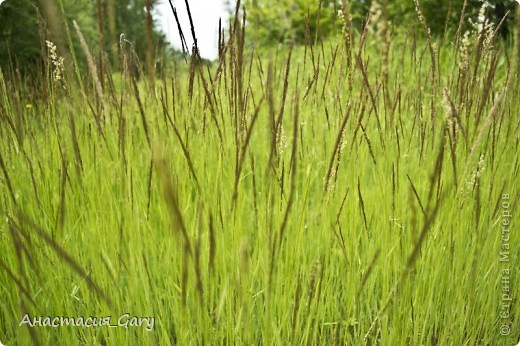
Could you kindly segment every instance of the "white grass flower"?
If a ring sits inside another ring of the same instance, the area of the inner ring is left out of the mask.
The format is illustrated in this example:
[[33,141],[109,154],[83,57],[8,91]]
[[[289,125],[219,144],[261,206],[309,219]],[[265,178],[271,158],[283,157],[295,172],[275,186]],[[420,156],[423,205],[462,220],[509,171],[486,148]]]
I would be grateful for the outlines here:
[[479,181],[482,174],[485,170],[485,164],[484,155],[481,155],[477,164],[477,166],[476,170],[472,172],[472,174],[470,178],[465,184],[466,189],[466,193],[471,193],[476,185],[479,184]]
[[459,67],[461,71],[465,71],[468,70],[469,66],[469,53],[468,53],[470,45],[470,32],[466,31],[464,34],[462,41],[460,53],[460,58]]
[[277,138],[279,155],[282,156],[284,152],[287,145],[287,141],[284,129],[282,125],[280,124],[278,128],[277,134]]
[[[57,53],[57,49],[55,44],[52,42],[48,40],[46,40],[46,44],[49,50],[49,57],[53,66],[52,76],[54,81],[62,81],[63,83],[64,62],[64,58],[59,56]],[[64,83],[63,86],[65,87]]]

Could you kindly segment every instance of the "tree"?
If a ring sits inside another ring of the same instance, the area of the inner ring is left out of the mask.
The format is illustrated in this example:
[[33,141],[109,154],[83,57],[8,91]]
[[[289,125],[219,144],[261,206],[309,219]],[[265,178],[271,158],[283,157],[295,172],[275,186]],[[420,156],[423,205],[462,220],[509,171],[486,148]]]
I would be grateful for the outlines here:
[[[110,51],[111,58],[110,59],[113,66],[117,66],[119,57],[117,53],[119,47],[120,35],[124,33],[124,39],[131,42],[136,53],[142,60],[146,56],[148,49],[147,29],[145,21],[147,14],[144,0],[109,0],[104,2],[104,12],[106,13],[104,26],[108,28],[108,43],[110,46],[105,50]],[[160,29],[156,21],[152,17],[152,39],[159,58],[164,54],[170,53],[165,34]],[[151,0],[150,5],[151,11],[159,2],[159,0]]]
[[[6,71],[10,64],[24,73],[34,72],[38,65],[42,65],[41,51],[46,49],[46,45],[41,39],[53,41],[57,46],[59,55],[65,56],[66,64],[71,62],[69,40],[65,29],[68,25],[73,48],[77,56],[82,56],[82,49],[72,25],[73,19],[77,22],[87,43],[92,51],[97,54],[101,49],[109,57],[114,67],[118,64],[120,34],[124,34],[127,41],[131,42],[138,56],[144,59],[148,50],[147,43],[147,30],[145,24],[146,17],[145,2],[141,0],[7,0],[0,5],[0,68]],[[165,36],[154,22],[151,22],[152,40],[155,45],[156,51],[166,54],[170,53]],[[150,0],[150,11],[160,0]],[[85,59],[78,59],[79,64],[86,68]],[[37,13],[41,14],[39,21]]]
[[337,10],[336,1],[332,0],[312,1],[314,0],[282,0],[275,3],[265,0],[249,0],[245,2],[248,15],[248,23],[252,29],[255,40],[265,44],[273,44],[288,41],[300,44],[304,43],[308,40],[314,41],[315,37],[319,39],[330,35],[337,27],[335,24],[336,15],[334,10]]
[[[306,22],[310,30],[312,40],[318,30],[319,36],[325,37],[340,31],[339,27],[335,20],[336,16],[335,9],[341,9],[342,0],[284,0],[274,3],[267,0],[246,0],[245,5],[248,15],[248,22],[253,32],[253,40],[265,44],[276,44],[286,41],[301,43],[305,42]],[[457,32],[464,3],[464,0],[419,0],[419,5],[433,36],[442,36],[446,33],[452,36]],[[393,24],[397,32],[407,30],[411,27],[420,25],[417,19],[417,13],[414,0],[386,1],[387,5],[388,20]],[[486,18],[496,26],[509,10],[510,12],[501,30],[502,35],[506,37],[511,30],[516,6],[515,0],[498,0],[490,1],[486,11]],[[348,0],[353,25],[358,31],[362,30],[372,6],[376,1],[381,5],[386,2],[382,0]],[[481,0],[468,0],[465,10],[465,19],[462,30],[471,30],[470,18],[475,24],[479,19],[479,13],[485,1]],[[320,18],[320,26],[316,27],[318,13]]]
[[23,69],[27,68],[30,66],[34,67],[39,60],[40,56],[40,43],[36,13],[36,8],[33,7],[34,3],[30,0],[19,0],[17,1],[9,0],[0,5],[0,67],[4,72],[8,70],[10,63]]

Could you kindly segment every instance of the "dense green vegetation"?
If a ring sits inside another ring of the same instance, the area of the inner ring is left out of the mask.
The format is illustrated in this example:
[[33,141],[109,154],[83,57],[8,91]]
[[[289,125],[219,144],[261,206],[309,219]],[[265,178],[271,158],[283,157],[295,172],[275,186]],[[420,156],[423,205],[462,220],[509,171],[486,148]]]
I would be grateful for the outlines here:
[[[75,50],[81,50],[78,37],[74,35],[69,39],[68,34],[65,30],[67,24],[71,29],[75,20],[81,29],[86,41],[90,46],[101,69],[106,63],[117,69],[119,61],[120,34],[124,34],[125,39],[132,43],[137,54],[145,61],[148,44],[146,21],[146,8],[143,1],[131,0],[107,0],[103,1],[75,0],[6,0],[0,7],[0,67],[5,71],[11,69],[24,74],[33,73],[43,65],[41,53],[41,49],[46,49],[44,38],[55,43],[60,54],[66,57],[71,61],[69,46],[71,42]],[[161,67],[167,57],[171,57],[174,52],[166,43],[165,36],[152,19],[150,28],[152,33],[151,37],[154,45],[154,54],[155,64]],[[150,0],[149,5],[152,10],[157,4],[159,0]],[[80,67],[86,70],[86,65],[80,61]]]
[[[139,78],[134,69],[142,70],[135,47],[124,40],[117,52],[120,67],[101,70],[80,30],[68,25],[72,60],[64,64],[59,49],[46,42],[41,67],[28,79],[10,69],[0,71],[0,341],[6,345],[243,344],[515,345],[520,338],[518,277],[520,252],[518,226],[519,178],[520,40],[512,44],[497,38],[495,25],[465,26],[449,40],[433,36],[419,6],[415,25],[384,33],[374,21],[359,31],[343,7],[338,33],[301,45],[266,47],[260,54],[245,45],[253,34],[236,19],[221,46],[220,59],[211,66],[200,64],[195,54],[156,73],[156,78]],[[130,316],[155,318],[136,327]],[[73,318],[78,326],[64,325],[60,318]]]
[[[254,38],[254,42],[261,42],[262,46],[275,44],[286,41],[300,43],[311,42],[316,38],[320,38],[333,36],[337,30],[341,30],[342,24],[338,17],[343,2],[349,6],[351,19],[354,27],[358,32],[362,31],[368,18],[372,21],[380,23],[384,22],[394,30],[403,33],[412,26],[419,27],[414,0],[357,0],[353,1],[331,0],[289,0],[277,1],[276,6],[269,0],[245,0],[248,7],[248,22]],[[495,27],[505,18],[504,22],[499,29],[502,38],[507,38],[512,31],[516,4],[515,0],[499,0],[486,3],[486,12],[481,12],[484,2],[480,0],[422,0],[421,5],[421,10],[432,33],[438,37],[448,36],[453,37],[459,27],[461,15],[466,19],[462,24],[465,31],[479,21],[479,16],[485,16]]]

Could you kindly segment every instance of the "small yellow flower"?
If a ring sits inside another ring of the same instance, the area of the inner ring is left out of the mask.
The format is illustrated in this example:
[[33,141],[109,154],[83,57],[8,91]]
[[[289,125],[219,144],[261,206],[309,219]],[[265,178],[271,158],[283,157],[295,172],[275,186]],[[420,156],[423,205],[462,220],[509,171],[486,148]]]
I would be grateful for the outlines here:
[[32,109],[33,107],[34,106],[30,103],[29,103],[25,105],[26,109]]

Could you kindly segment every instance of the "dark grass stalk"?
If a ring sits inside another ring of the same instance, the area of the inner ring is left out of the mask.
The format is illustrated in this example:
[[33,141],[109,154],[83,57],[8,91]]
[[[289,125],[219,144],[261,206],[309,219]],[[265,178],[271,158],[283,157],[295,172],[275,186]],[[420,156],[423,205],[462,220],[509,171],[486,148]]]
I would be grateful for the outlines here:
[[336,218],[336,222],[335,222],[338,226],[340,223],[340,219],[344,206],[345,202],[349,192],[349,188],[347,188],[344,195],[340,208],[337,213]]
[[366,271],[362,276],[362,279],[359,287],[357,291],[356,290],[355,299],[356,305],[359,304],[361,294],[373,270],[374,269],[381,252],[381,248],[378,248],[374,254],[370,263]]
[[[13,136],[17,143],[20,145],[22,144],[22,140],[18,130],[15,124],[9,115],[8,110],[1,103],[0,106],[0,112],[2,116],[1,119],[6,123],[8,128],[10,129]],[[0,73],[0,77],[4,77],[1,75]]]
[[155,286],[153,282],[151,273],[149,267],[148,262],[144,253],[143,251],[141,255],[143,262],[144,266],[147,277],[150,294],[152,297],[156,297],[155,290]]
[[208,266],[209,276],[211,277],[215,272],[215,258],[217,247],[216,240],[216,236],[214,226],[213,216],[211,212],[209,214],[209,251]]
[[324,190],[324,194],[328,191],[334,163],[336,155],[338,154],[341,146],[341,143],[346,124],[350,116],[351,106],[350,104],[344,116],[337,134],[335,143],[333,151],[330,159],[328,168],[327,173],[325,179]]
[[444,31],[442,39],[443,43],[447,36],[448,30],[451,16],[453,9],[453,1],[455,0],[449,0],[448,6],[448,10],[446,16],[445,22]]
[[203,305],[203,300],[204,296],[202,279],[201,264],[201,243],[200,238],[197,238],[194,243],[194,263],[195,269],[196,287],[196,291],[198,295],[201,308]]
[[[382,34],[383,40],[381,49],[382,59],[382,81],[383,87],[388,86],[389,60],[389,53],[391,40],[390,33],[388,26],[388,0],[382,0],[381,6],[382,10]],[[385,96],[384,101],[388,103],[390,98],[389,91],[384,93]],[[384,89],[388,91],[387,87]]]
[[125,252],[128,253],[128,246],[125,245],[129,243],[125,241],[124,233],[123,231],[125,227],[125,220],[122,214],[122,212],[120,218],[119,223],[119,227],[118,234],[119,246],[117,254],[118,254],[118,267],[120,272],[121,270],[121,264],[123,267],[124,271],[128,272],[128,266],[126,263],[125,255],[124,257]]
[[[160,100],[163,110],[164,120],[166,128],[169,124],[173,129],[174,125],[174,121],[170,115],[168,111],[168,101],[167,96],[168,92],[163,90],[161,93]],[[175,107],[173,107],[173,108],[175,112]]]
[[[167,109],[168,101],[168,94],[167,85],[166,87],[162,87],[160,88],[159,99],[163,109],[163,115],[164,127],[161,127],[167,130],[168,130],[169,125],[173,127],[173,121],[169,114],[169,112],[165,112],[164,109]],[[164,79],[163,81],[163,85],[166,85],[166,81]]]
[[278,246],[279,250],[285,234],[289,216],[292,210],[294,199],[296,187],[297,163],[297,151],[299,123],[299,104],[298,71],[297,73],[296,84],[297,84],[295,93],[294,104],[294,114],[293,131],[292,148],[290,166],[290,193],[285,212],[282,224],[281,225],[278,240]]
[[102,89],[104,89],[104,76],[105,72],[104,53],[106,48],[105,45],[104,13],[103,8],[103,1],[96,1],[96,11],[98,28],[99,38],[99,47],[100,45],[98,62],[99,70],[99,78],[101,85]]
[[183,240],[183,252],[181,282],[181,286],[182,302],[185,307],[187,299],[187,291],[189,270],[188,268],[189,260],[193,255],[192,245],[185,224],[180,204],[177,190],[172,183],[165,159],[156,152],[153,154],[158,156],[154,158],[155,167],[158,171],[163,187],[163,192],[166,203],[173,215],[173,221],[172,226],[173,230],[176,234],[180,235]]
[[133,169],[131,165],[130,167],[130,198],[131,210],[134,211],[134,188],[133,173]]
[[[172,77],[171,82],[172,104],[173,120],[175,121],[177,118],[177,109],[176,105],[178,100],[176,89],[177,80],[176,79]],[[175,71],[176,69],[176,63],[175,66]]]
[[480,99],[480,103],[477,110],[475,117],[474,126],[475,126],[474,130],[474,134],[476,134],[476,130],[481,120],[482,115],[485,107],[489,98],[490,91],[492,87],[493,82],[495,78],[496,69],[498,64],[498,56],[495,50],[492,58],[487,77],[482,94]]
[[164,158],[160,157],[155,153],[158,156],[153,159],[154,165],[158,171],[161,182],[162,180],[164,197],[168,206],[173,214],[174,220],[173,227],[175,232],[178,232],[184,240],[186,253],[190,256],[192,255],[190,240],[185,223],[183,218],[177,191],[172,182],[171,181],[171,175],[168,170],[166,162]]
[[28,290],[23,284],[21,280],[13,273],[8,265],[0,258],[0,269],[1,267],[16,285],[24,297],[30,302],[33,307],[38,308],[37,305],[32,296]]
[[[39,262],[35,261],[34,256],[34,251],[32,251],[33,243],[30,234],[19,226],[14,220],[8,218],[7,220],[9,229],[13,236],[13,238],[19,239],[19,247],[16,247],[17,255],[20,254],[21,255],[25,254],[25,257],[32,268],[34,273],[38,279],[38,280],[42,281],[41,271],[40,267]],[[20,234],[26,242],[21,241]]]
[[112,157],[112,153],[110,151],[107,139],[103,130],[103,125],[101,122],[101,115],[99,114],[99,110],[96,110],[88,99],[86,95],[84,95],[84,98],[87,103],[95,121],[98,132],[103,139],[106,145],[111,157]]
[[81,185],[82,183],[81,175],[83,170],[83,161],[81,155],[80,147],[77,135],[76,127],[74,117],[72,113],[73,112],[68,112],[69,116],[69,123],[72,141],[74,154],[75,158],[75,166],[79,184]]
[[116,31],[116,25],[115,4],[115,0],[106,0],[105,5],[106,3],[106,19],[108,23],[109,41],[110,48],[109,53],[111,57],[111,66],[116,69],[118,68],[118,60],[117,43],[116,39],[118,34]]
[[294,296],[294,306],[292,315],[291,328],[291,345],[295,345],[297,341],[296,339],[296,335],[298,324],[298,314],[302,298],[301,296],[302,286],[301,273],[298,277],[295,295]]
[[395,162],[393,162],[392,165],[392,214],[395,215],[396,207],[395,203],[396,201],[396,194],[397,190],[396,175]]
[[448,88],[444,88],[444,95],[448,102],[450,107],[451,113],[450,115],[455,119],[463,135],[466,145],[466,151],[467,149],[469,144],[468,139],[467,132],[463,124],[462,120],[460,116],[460,112],[457,109],[449,94]]
[[481,198],[481,192],[480,173],[480,168],[477,164],[477,172],[475,180],[475,187],[476,191],[475,202],[474,210],[475,214],[474,213],[475,221],[475,225],[479,225],[480,224],[481,210],[481,203],[482,205]]
[[218,33],[219,33],[218,40],[218,60],[221,60],[223,57],[224,48],[225,42],[225,38],[222,26],[222,20],[223,19],[219,18]]
[[432,83],[432,98],[435,94],[434,93],[435,87],[434,89],[436,78],[436,57],[435,50],[432,43],[431,31],[427,24],[418,0],[414,0],[415,4],[416,11],[418,15],[419,22],[420,22],[426,35],[428,47],[430,52],[432,66],[431,67],[431,71],[432,75],[431,79]]
[[173,5],[172,0],[168,0],[176,23],[180,38],[181,43],[181,47],[185,61],[186,59],[186,55],[188,54],[189,50],[185,37],[182,30],[176,9]]
[[[470,86],[470,90],[475,90],[477,85],[477,78],[479,74],[479,69],[485,64],[481,64],[483,57],[485,48],[484,44],[486,37],[486,30],[482,30],[478,38],[477,46],[473,55],[474,59],[472,77]],[[472,104],[475,97],[477,99],[479,95],[470,93],[469,96],[475,96],[470,100]],[[468,109],[471,109],[471,104],[468,107]]]
[[283,161],[282,163],[282,167],[280,177],[277,179],[280,186],[280,196],[279,200],[280,204],[280,210],[282,210],[285,193],[285,188],[284,190],[285,184],[285,165]]
[[111,280],[114,285],[117,285],[116,277],[115,276],[114,269],[111,264],[109,259],[105,253],[104,252],[100,252],[100,258],[105,268],[108,273]]
[[379,116],[378,111],[376,99],[373,92],[368,79],[367,72],[361,60],[361,56],[359,54],[356,58],[357,66],[361,70],[363,78],[364,85],[368,92],[372,106],[376,119],[377,127],[382,147],[385,148],[385,144],[383,135]]
[[41,91],[43,99],[50,99],[49,83],[45,81],[48,75],[47,72],[49,68],[49,63],[46,52],[46,46],[45,37],[48,36],[47,27],[45,20],[41,14],[38,7],[33,3],[33,8],[36,14],[37,19],[38,23],[38,27],[40,46],[40,56],[43,61],[43,66],[39,75],[39,86],[41,87]]
[[200,78],[201,78],[203,87],[206,95],[206,100],[210,110],[211,116],[215,124],[219,138],[221,142],[222,145],[224,140],[223,137],[223,133],[219,124],[215,108],[214,99],[214,93],[213,96],[209,90],[208,85],[208,84],[203,74],[202,67],[200,64],[198,69]]
[[375,165],[377,165],[377,160],[376,162],[375,154],[372,147],[370,139],[369,139],[365,129],[362,124],[358,124],[361,129],[363,134],[363,138],[364,138],[369,150],[369,153],[371,157],[374,164]]
[[308,290],[307,310],[310,310],[316,289],[317,274],[320,269],[321,265],[319,261],[315,261],[313,265],[311,270],[309,283]]
[[138,87],[135,78],[132,76],[131,78],[133,86],[135,99],[136,99],[141,117],[143,128],[146,138],[149,147],[151,148],[151,141],[149,133],[148,124],[147,124],[145,112],[142,104]]
[[[281,125],[283,121],[283,119],[285,108],[286,99],[288,88],[292,53],[292,45],[289,49],[286,66],[283,85],[282,98],[280,108],[276,121],[274,129],[276,135],[275,140],[278,136],[281,129]],[[275,143],[275,147],[276,145],[278,143]],[[276,149],[275,152],[276,154]]]
[[314,70],[314,73],[312,77],[309,81],[303,99],[305,102],[312,89],[314,97],[316,94],[316,86],[318,82],[319,78],[320,68],[320,63],[321,55],[318,54],[318,56],[316,66]]
[[[314,334],[314,338],[321,334],[321,326],[316,324],[316,319],[315,312],[311,309],[313,300],[318,306],[321,293],[325,265],[317,259],[313,266],[313,270],[311,276],[312,285],[309,286],[309,297],[307,307],[309,314],[307,328],[309,336]],[[316,326],[319,327],[317,331],[314,330]],[[319,277],[317,277],[317,273],[319,270]]]
[[322,259],[320,261],[320,275],[319,277],[317,291],[315,296],[316,306],[320,305],[319,304],[322,293],[323,284],[323,280],[324,274],[326,270],[326,266],[325,262],[322,257]]
[[[92,278],[68,252],[64,249],[44,230],[30,219],[29,217],[20,212],[18,214],[18,218],[21,224],[31,228],[37,236],[53,249],[57,256],[60,258],[75,272],[85,281],[90,289],[106,303],[109,307],[113,308],[113,303],[108,295]],[[9,215],[8,219],[12,219]]]
[[[41,210],[42,206],[41,201],[39,196],[38,187],[35,176],[34,172],[34,168],[32,163],[28,157],[26,157],[26,160],[28,164],[31,180],[31,182],[35,198],[35,199],[37,203]],[[1,156],[0,158],[1,160]]]
[[188,286],[189,274],[188,265],[191,252],[191,247],[189,242],[185,240],[184,244],[182,260],[182,272],[181,283],[182,305],[186,307],[186,303],[188,294]]
[[508,72],[506,84],[502,91],[495,100],[495,101],[485,120],[484,121],[471,149],[470,153],[466,162],[464,173],[462,176],[465,177],[467,176],[468,170],[474,155],[478,148],[484,136],[484,134],[494,118],[497,111],[504,97],[508,92],[510,88],[511,81],[513,77],[511,75],[513,67],[510,67]]
[[173,121],[172,122],[165,104],[163,102],[163,110],[167,115],[168,119],[170,119],[170,123],[174,131],[174,133],[181,147],[184,156],[187,162],[189,170],[195,181],[197,185],[197,187],[200,191],[200,184],[196,174],[191,156],[187,146],[184,142],[178,129],[175,123]]
[[409,175],[407,173],[406,175],[408,180],[419,205],[424,216],[426,216],[426,212],[424,208],[419,195]]
[[235,172],[235,176],[232,201],[233,208],[235,207],[238,194],[238,186],[243,165],[248,147],[251,137],[253,129],[259,114],[262,103],[263,103],[264,98],[263,96],[256,108],[250,124],[247,130],[246,136],[244,142],[240,151],[240,155],[239,159],[237,163],[237,168]]
[[459,23],[456,34],[455,45],[457,51],[458,51],[460,44],[461,36],[464,23],[465,19],[466,9],[468,0],[464,0],[464,1],[460,16]]
[[103,90],[100,82],[98,76],[97,68],[94,62],[91,54],[87,44],[79,27],[75,20],[73,22],[74,28],[79,38],[82,48],[87,59],[88,67],[92,78],[94,82],[94,88],[96,93],[98,105],[101,110],[107,109],[104,104]]
[[336,49],[332,54],[332,55],[331,59],[327,65],[326,71],[324,79],[323,84],[321,95],[321,99],[325,101],[325,93],[326,87],[331,83],[327,83],[329,82],[329,77],[331,73],[336,57],[337,52],[339,48],[339,44],[337,47],[336,45]]
[[356,124],[356,126],[353,133],[350,147],[350,151],[352,151],[356,142],[357,135],[362,124],[362,120],[364,116],[367,102],[366,97],[364,94],[364,88],[362,88],[360,92],[360,96],[358,98],[359,101],[353,112],[359,114]]
[[313,67],[314,72],[316,69],[315,58],[313,42],[311,40],[310,19],[310,10],[309,7],[306,15],[305,18],[305,38],[304,59],[304,71],[305,71],[307,55],[307,49],[308,47],[311,55],[311,60]]
[[[446,129],[446,134],[449,140],[449,145],[451,156],[450,154],[452,165],[454,184],[457,191],[458,189],[457,166],[456,163],[457,159],[456,150],[456,142],[455,133],[451,133],[447,127]],[[455,132],[455,129],[453,129],[453,132]]]
[[[57,215],[56,220],[56,229],[62,230],[64,225],[66,210],[66,186],[68,175],[68,163],[65,155],[62,151],[62,162],[60,182],[60,196]],[[54,232],[53,237],[54,239]]]
[[[117,131],[118,135],[118,147],[121,158],[122,158],[123,166],[124,171],[126,172],[127,161],[126,148],[126,119],[122,111],[119,115],[118,120],[118,127]],[[122,109],[122,104],[121,106],[121,111]]]
[[365,209],[365,205],[363,199],[361,190],[360,185],[360,180],[358,176],[357,186],[358,194],[360,209],[361,209],[364,223],[365,229],[367,232],[369,236],[371,235],[368,232],[368,226],[366,214]]
[[[416,261],[421,248],[426,238],[427,233],[430,229],[442,203],[443,197],[437,199],[434,206],[430,209],[430,205],[428,205],[428,211],[417,241],[412,251],[408,257],[405,268],[398,280],[391,290],[385,302],[378,312],[364,337],[366,343],[374,328],[394,298],[396,293],[401,286],[413,267]],[[440,180],[439,162],[441,162],[444,155],[444,141],[441,140],[434,170],[430,178],[430,195],[434,189],[434,180]],[[445,192],[442,196],[446,196]]]
[[267,177],[270,171],[275,172],[275,168],[277,140],[277,133],[275,113],[274,95],[273,80],[273,70],[272,61],[270,61],[268,66],[266,84],[265,88],[267,97],[268,108],[269,118],[269,132],[271,136],[270,144],[270,148],[269,161],[267,166],[265,172],[264,176]]
[[235,32],[237,36],[236,40],[237,44],[236,55],[236,62],[235,66],[236,70],[236,78],[234,82],[236,83],[236,92],[238,96],[238,109],[237,111],[240,115],[240,127],[242,131],[246,130],[245,110],[244,89],[244,54],[245,32],[245,28],[246,14],[243,8],[243,16],[242,25],[235,28]]
[[17,206],[17,203],[13,188],[11,181],[11,180],[7,171],[3,157],[1,151],[0,153],[0,167],[2,170],[8,189],[12,202],[14,206]]
[[[440,140],[438,152],[435,163],[434,170],[431,174],[429,178],[430,182],[430,188],[428,194],[427,202],[427,206],[426,211],[431,209],[432,198],[434,190],[435,183],[437,182],[438,193],[441,181],[443,163],[444,159],[445,143],[445,137],[443,136],[441,142]],[[441,132],[443,135],[446,131],[445,126]],[[437,197],[437,202],[439,199]]]
[[253,202],[254,212],[256,223],[257,227],[258,225],[258,206],[257,195],[258,193],[256,175],[255,162],[253,154],[250,151],[250,159],[252,174],[253,195]]
[[195,31],[195,29],[188,0],[185,0],[185,3],[189,20],[190,24],[190,28],[193,41],[194,48],[194,52],[191,53],[195,54],[198,58],[200,58],[198,45],[196,36]]
[[[33,345],[38,346],[42,345],[41,344],[40,338],[37,333],[36,330],[37,329],[29,326],[31,325],[27,325],[27,326],[31,340],[32,340]],[[21,311],[28,311],[27,307],[24,301],[22,300],[20,303]]]
[[147,73],[151,90],[155,90],[155,76],[156,74],[154,60],[154,50],[153,29],[152,8],[152,4],[151,0],[145,0],[146,15],[145,16],[146,40],[146,53]]
[[25,247],[19,235],[12,224],[8,224],[9,231],[14,248],[15,254],[17,259],[18,269],[20,280],[26,287],[30,287],[28,278],[23,259],[23,255]]
[[193,47],[192,52],[190,59],[189,66],[189,70],[188,91],[188,95],[190,103],[191,106],[191,104],[193,96],[193,91],[195,75],[195,69],[197,65],[199,62],[198,56],[198,52],[195,47]]
[[344,257],[345,261],[349,266],[350,262],[348,259],[348,253],[344,235],[339,220],[336,222],[337,228],[333,226],[333,231],[339,246],[341,250]]
[[515,47],[516,55],[515,53],[516,67],[516,74],[519,75],[520,73],[520,6],[516,6],[515,19],[515,26],[514,30],[515,36]]
[[146,219],[149,220],[150,214],[151,195],[152,191],[151,191],[153,175],[153,156],[150,160],[149,172],[148,176],[147,187],[147,202],[146,215]]
[[352,28],[349,3],[345,0],[341,0],[342,5],[343,21],[343,37],[344,41],[347,60],[347,67],[349,70],[352,65]]
[[316,17],[316,28],[314,41],[316,45],[319,41],[320,35],[320,26],[321,12],[323,4],[323,0],[319,0],[318,5],[318,7]]

